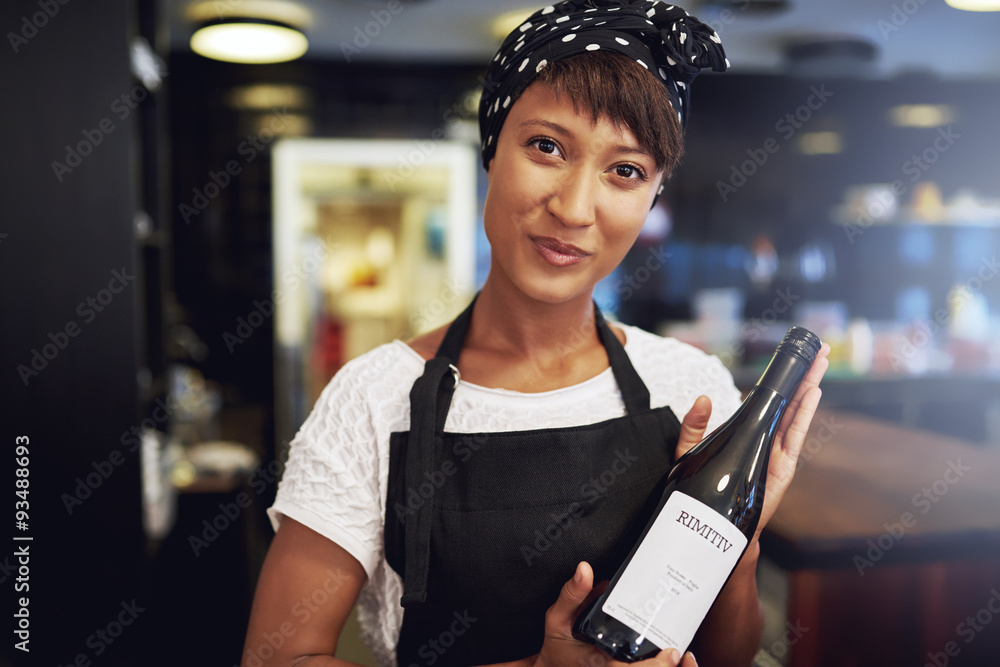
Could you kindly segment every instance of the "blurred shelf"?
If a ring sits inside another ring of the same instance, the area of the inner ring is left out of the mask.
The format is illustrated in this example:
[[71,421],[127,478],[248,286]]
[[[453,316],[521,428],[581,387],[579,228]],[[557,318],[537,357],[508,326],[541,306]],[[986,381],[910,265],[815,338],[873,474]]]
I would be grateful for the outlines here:
[[[860,376],[844,373],[827,373],[822,382],[821,408],[843,410],[887,421],[900,426],[963,439],[982,445],[1000,446],[1000,370],[985,369],[980,372],[929,373],[920,375],[872,375]],[[762,368],[744,367],[735,370],[733,374],[737,386],[742,390],[752,387],[761,374]]]

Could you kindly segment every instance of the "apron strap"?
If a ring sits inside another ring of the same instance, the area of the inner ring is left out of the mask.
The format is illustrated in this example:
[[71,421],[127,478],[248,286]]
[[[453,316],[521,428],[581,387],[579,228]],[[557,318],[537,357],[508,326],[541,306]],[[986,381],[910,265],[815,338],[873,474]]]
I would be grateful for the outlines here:
[[[437,357],[426,361],[424,374],[414,383],[410,393],[410,433],[406,453],[405,481],[407,489],[415,490],[424,482],[423,473],[435,468],[436,434],[443,429],[437,428],[437,413],[448,413],[438,408],[446,399],[449,403],[458,381],[458,370],[447,358]],[[432,514],[430,510],[431,498],[415,511],[415,514],[406,519],[404,528],[406,548],[404,590],[400,604],[405,607],[410,603],[426,601],[426,589],[429,564]]]
[[628,414],[634,415],[650,409],[650,393],[635,369],[623,346],[606,321],[595,302],[594,308],[598,331],[608,355],[611,368],[616,380]]
[[[424,480],[424,472],[434,470],[437,435],[443,432],[452,397],[459,380],[457,362],[470,322],[476,297],[450,325],[434,357],[426,362],[424,373],[414,384],[410,393],[410,436],[407,444],[405,478],[407,489],[417,489]],[[406,548],[404,590],[401,600],[402,606],[426,601],[432,517],[430,499],[405,521],[405,540]],[[628,414],[634,416],[650,409],[650,395],[620,342],[608,325],[598,306],[594,303],[595,319],[601,341],[607,352],[610,364]],[[655,437],[643,420],[635,420],[643,437]]]

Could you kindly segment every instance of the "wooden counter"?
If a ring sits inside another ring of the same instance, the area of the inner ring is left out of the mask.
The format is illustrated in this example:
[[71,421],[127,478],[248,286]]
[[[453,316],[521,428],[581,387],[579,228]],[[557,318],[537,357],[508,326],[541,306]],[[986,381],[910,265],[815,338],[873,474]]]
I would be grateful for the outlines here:
[[787,664],[807,666],[878,665],[882,666],[967,665],[1000,666],[1000,446],[982,447],[927,432],[906,429],[850,413],[825,410],[816,416],[804,448],[796,477],[762,539],[762,552],[784,570],[788,582],[787,621],[810,629],[787,648]]

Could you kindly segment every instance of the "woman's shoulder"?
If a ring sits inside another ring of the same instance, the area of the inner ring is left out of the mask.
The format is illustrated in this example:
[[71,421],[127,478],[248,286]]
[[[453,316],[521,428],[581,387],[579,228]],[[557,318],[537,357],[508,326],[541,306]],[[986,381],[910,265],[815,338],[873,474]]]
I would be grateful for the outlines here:
[[375,402],[380,403],[402,391],[401,395],[406,396],[414,380],[423,372],[423,361],[417,353],[399,339],[376,347],[347,361],[335,374],[328,383],[319,397],[318,404],[340,403],[344,401],[353,402]]
[[715,428],[733,413],[740,403],[740,393],[734,383],[732,375],[719,358],[692,345],[674,338],[660,336],[633,326],[622,325],[627,337],[626,349],[638,373],[651,392],[651,404],[655,406],[670,406],[679,419],[686,414],[698,396],[704,394],[709,396],[713,405],[712,415],[709,422],[709,431]]
[[378,346],[353,358],[344,364],[338,371],[335,377],[340,376],[356,379],[360,376],[382,377],[388,373],[395,372],[404,372],[410,370],[420,370],[423,364],[415,350],[399,339]]
[[727,388],[731,386],[733,382],[731,374],[719,358],[695,346],[672,337],[664,337],[634,326],[619,324],[626,333],[626,350],[633,361],[640,360],[636,365],[641,375],[651,369],[669,370],[669,373],[660,373],[660,377],[672,377],[674,381],[691,381],[696,379],[701,386],[717,384]]
[[[323,452],[322,456],[327,456],[331,447],[338,443],[352,443],[348,449],[359,447],[386,433],[386,429],[396,430],[408,420],[409,390],[422,372],[423,362],[417,354],[399,340],[378,346],[346,362],[327,383],[314,402],[307,418],[295,439],[305,441],[299,447]],[[375,455],[374,448],[365,454],[354,454],[358,456]]]
[[624,331],[626,338],[626,350],[632,356],[653,352],[673,354],[693,359],[710,359],[715,357],[695,346],[672,337],[664,337],[636,326],[615,322],[615,326],[619,327]]

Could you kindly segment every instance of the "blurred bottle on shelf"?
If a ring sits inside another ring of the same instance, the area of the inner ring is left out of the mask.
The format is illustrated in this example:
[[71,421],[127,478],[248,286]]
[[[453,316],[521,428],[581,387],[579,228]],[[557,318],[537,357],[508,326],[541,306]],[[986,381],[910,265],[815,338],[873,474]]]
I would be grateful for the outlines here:
[[851,372],[857,375],[867,375],[872,369],[873,364],[874,342],[872,327],[866,318],[858,317],[851,320],[847,328],[846,342],[848,363]]
[[963,371],[976,371],[989,367],[991,334],[989,310],[986,298],[981,292],[975,292],[964,284],[955,286],[950,292],[948,298],[950,317],[948,329],[948,349],[955,369]]

